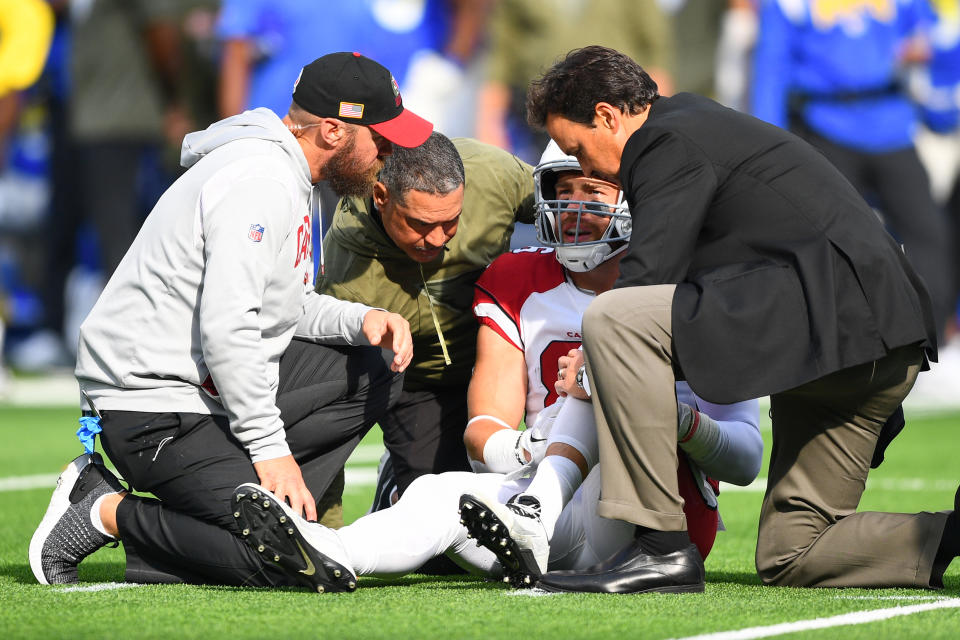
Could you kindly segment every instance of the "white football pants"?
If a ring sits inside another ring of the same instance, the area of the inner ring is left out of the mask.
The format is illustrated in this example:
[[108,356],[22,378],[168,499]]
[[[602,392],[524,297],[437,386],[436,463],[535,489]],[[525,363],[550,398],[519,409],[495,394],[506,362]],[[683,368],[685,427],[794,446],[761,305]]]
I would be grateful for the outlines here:
[[[494,554],[467,537],[458,512],[460,496],[465,493],[494,494],[501,503],[527,488],[531,479],[508,479],[504,474],[459,472],[448,472],[443,474],[422,476],[413,482],[394,507],[366,515],[337,532],[357,575],[396,576],[414,571],[432,557],[446,553],[458,564],[472,573],[499,575],[500,570]],[[619,550],[633,537],[634,525],[625,522],[601,518],[595,513],[600,491],[599,467],[595,467],[563,510],[551,541],[549,569],[582,569],[602,561]]]

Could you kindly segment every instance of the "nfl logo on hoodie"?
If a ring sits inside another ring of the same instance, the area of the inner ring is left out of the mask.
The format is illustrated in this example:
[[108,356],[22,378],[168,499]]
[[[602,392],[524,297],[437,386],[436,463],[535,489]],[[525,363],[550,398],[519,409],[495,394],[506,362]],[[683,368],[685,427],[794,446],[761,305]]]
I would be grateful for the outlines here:
[[264,227],[258,224],[253,224],[249,226],[248,237],[251,241],[256,242],[261,242],[264,230]]

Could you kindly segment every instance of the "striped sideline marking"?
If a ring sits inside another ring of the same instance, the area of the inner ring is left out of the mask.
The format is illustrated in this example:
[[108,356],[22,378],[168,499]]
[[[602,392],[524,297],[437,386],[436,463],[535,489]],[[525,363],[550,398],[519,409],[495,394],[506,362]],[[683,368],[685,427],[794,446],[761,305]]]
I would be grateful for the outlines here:
[[762,638],[803,631],[868,623],[933,610],[951,608],[960,608],[960,598],[951,598],[929,603],[856,612],[829,617],[741,629],[686,637],[679,640],[743,640]]

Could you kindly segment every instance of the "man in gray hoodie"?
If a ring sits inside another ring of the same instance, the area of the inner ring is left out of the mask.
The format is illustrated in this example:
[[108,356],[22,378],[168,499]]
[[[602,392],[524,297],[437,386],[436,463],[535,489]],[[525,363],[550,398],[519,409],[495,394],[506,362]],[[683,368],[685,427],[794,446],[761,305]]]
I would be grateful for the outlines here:
[[304,67],[295,83],[291,111],[282,119],[262,108],[223,120],[185,138],[180,162],[189,169],[160,199],[81,328],[76,373],[91,431],[101,430],[105,452],[135,490],[154,493],[158,500],[129,495],[90,446],[66,468],[30,546],[31,567],[40,583],[76,582],[78,562],[115,538],[125,545],[128,581],[274,585],[291,583],[244,545],[230,503],[232,489],[243,481],[263,483],[308,519],[316,519],[316,503],[359,440],[397,398],[402,373],[413,356],[408,322],[396,314],[314,293],[311,218],[315,183],[324,178],[342,195],[367,195],[392,144],[416,147],[428,137],[433,125],[404,109],[396,83],[388,70],[359,54],[339,53],[325,56]]

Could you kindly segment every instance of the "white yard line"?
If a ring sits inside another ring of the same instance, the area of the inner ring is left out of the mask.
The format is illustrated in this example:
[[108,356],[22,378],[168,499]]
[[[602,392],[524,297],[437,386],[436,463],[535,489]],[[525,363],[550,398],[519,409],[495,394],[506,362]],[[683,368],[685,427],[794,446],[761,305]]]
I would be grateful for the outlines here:
[[8,477],[0,479],[0,492],[27,490],[46,487],[55,487],[59,475],[57,472],[50,474],[42,474],[12,477]]
[[378,463],[385,449],[382,444],[361,444],[352,452],[347,464],[361,464]]
[[73,586],[55,590],[53,591],[61,593],[72,592],[94,592],[146,586],[142,584],[128,583],[106,582],[108,583],[100,583],[84,586]]
[[[56,484],[59,473],[43,474],[0,478],[0,492],[21,491],[42,488],[53,488]],[[345,482],[348,487],[373,487],[376,483],[376,469],[368,467],[353,468],[349,467],[345,470]]]
[[558,592],[551,592],[538,588],[532,588],[530,589],[521,589],[507,590],[503,592],[505,596],[512,597],[547,597],[563,595]]
[[[346,483],[359,487],[373,486],[376,482],[376,471],[373,467],[353,466],[368,464],[378,461],[384,449],[381,445],[360,445],[350,457],[346,471]],[[867,488],[908,492],[915,491],[954,491],[956,487],[956,480],[931,480],[920,478],[888,478],[890,479],[868,480]],[[26,490],[55,486],[59,474],[55,473],[41,474],[0,478],[0,492]],[[766,478],[759,478],[748,486],[744,487],[723,483],[721,487],[721,494],[732,492],[750,492],[763,493],[766,488]]]
[[0,391],[0,402],[11,406],[36,407],[76,407],[79,418],[80,397],[77,382],[72,372],[64,372],[38,377],[18,377],[12,376],[7,379],[6,384]]
[[892,595],[886,596],[865,595],[861,596],[837,596],[836,599],[845,600],[880,600],[903,601],[937,601],[946,599],[942,596],[932,595]]
[[[868,478],[866,490],[874,489],[900,491],[954,491],[957,487],[957,481],[953,479],[932,480],[921,478],[888,478],[874,479]],[[721,495],[728,492],[764,492],[767,488],[767,478],[759,478],[747,486],[740,486],[722,483],[720,491]]]
[[856,612],[824,618],[820,618],[720,632],[686,637],[680,640],[744,640],[769,637],[791,633],[819,629],[868,623],[933,610],[951,608],[960,608],[960,598],[951,598],[929,603]]

